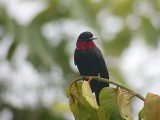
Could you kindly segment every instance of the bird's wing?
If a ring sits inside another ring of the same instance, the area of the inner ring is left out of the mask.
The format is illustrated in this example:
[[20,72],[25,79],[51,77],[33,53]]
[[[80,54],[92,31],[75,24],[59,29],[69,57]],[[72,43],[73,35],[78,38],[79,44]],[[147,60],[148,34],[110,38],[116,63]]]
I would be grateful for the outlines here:
[[77,61],[78,59],[77,56],[78,58],[77,54],[78,56],[77,51],[78,53],[77,49],[75,49],[74,56],[74,61],[75,65],[77,65]]
[[104,58],[99,48],[97,47],[95,47],[94,50],[95,54],[94,55],[95,59],[97,59],[97,64],[99,65],[100,69],[100,71],[101,77],[109,79],[109,75],[106,65]]

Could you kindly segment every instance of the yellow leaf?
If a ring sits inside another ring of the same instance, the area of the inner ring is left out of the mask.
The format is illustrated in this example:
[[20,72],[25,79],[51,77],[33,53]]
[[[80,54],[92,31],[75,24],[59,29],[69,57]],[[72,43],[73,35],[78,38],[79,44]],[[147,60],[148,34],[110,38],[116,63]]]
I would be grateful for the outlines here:
[[99,107],[92,93],[89,83],[86,81],[84,81],[82,85],[82,94],[86,100],[93,108],[98,109]]
[[131,114],[131,109],[130,111],[131,108],[130,103],[131,99],[131,95],[126,93],[126,92],[123,91],[123,93],[120,89],[118,96],[117,94],[117,102],[119,107],[120,113],[123,119],[124,118],[126,120],[133,120],[133,118]]
[[145,100],[144,105],[144,120],[160,120],[160,96],[156,95],[157,94],[148,93]]

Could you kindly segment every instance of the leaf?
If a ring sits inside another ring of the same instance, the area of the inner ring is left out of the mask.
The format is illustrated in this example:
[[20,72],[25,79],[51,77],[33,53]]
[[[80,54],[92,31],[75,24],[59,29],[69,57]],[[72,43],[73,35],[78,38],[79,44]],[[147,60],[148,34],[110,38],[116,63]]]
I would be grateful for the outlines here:
[[[77,83],[77,87],[79,92],[79,96],[75,85],[74,83],[71,88],[71,92],[80,100],[74,99],[74,100],[70,97],[69,105],[72,112],[76,120],[105,120],[105,116],[104,111],[101,107],[99,110],[99,107],[96,102],[94,96],[93,98],[93,94],[92,94],[90,86],[87,81],[83,81],[85,82],[79,82]],[[66,91],[66,95],[67,97],[71,96],[69,94],[69,86]]]
[[[82,83],[84,82],[79,82],[75,83],[77,84],[77,89],[74,83],[71,88],[71,92],[75,95],[78,96],[78,93],[79,92],[80,95],[82,91]],[[69,99],[70,95],[69,90],[69,85],[66,90],[66,95]],[[78,90],[78,92],[76,91]]]
[[[66,90],[66,96],[69,98],[70,97],[69,105],[72,112],[75,118],[75,120],[78,120],[78,108],[79,110],[78,106],[79,104],[77,99],[74,99],[74,102],[73,100],[70,96],[69,89],[69,85]],[[77,89],[75,84],[73,84],[71,88],[71,92],[77,97],[79,97],[82,92],[82,83],[84,82],[77,82]]]
[[144,120],[160,120],[160,96],[157,95],[152,93],[148,93],[145,100],[144,105]]
[[82,85],[82,96],[80,96],[80,101],[82,101],[83,105],[81,104],[79,104],[79,109],[78,116],[79,120],[98,120],[98,112],[100,115],[99,111],[101,111],[100,109],[98,110],[99,107],[93,96],[89,83],[86,81],[84,81]]
[[97,111],[98,119],[101,120],[106,120],[105,117],[105,113],[104,109],[100,106]]
[[86,81],[84,81],[82,85],[82,94],[86,100],[93,108],[98,109],[99,106],[98,106],[97,102],[96,102],[91,90],[89,83]]
[[131,97],[133,95],[125,93],[128,91],[123,92],[125,91],[123,91],[119,90],[119,94],[117,96],[117,101],[120,111],[120,113],[123,119],[124,118],[126,120],[133,120],[133,118],[131,114],[131,109],[130,111],[131,107],[130,105]]
[[70,98],[69,104],[70,108],[70,109],[72,112],[75,118],[75,120],[78,120],[78,101],[77,100],[73,101],[74,100]]
[[102,106],[104,108],[105,112],[105,114],[106,120],[110,120],[108,119],[110,118],[114,108],[116,104],[116,89],[108,87],[104,88],[103,88],[100,93],[99,97],[100,101],[100,106]]
[[117,103],[114,107],[113,112],[112,110],[112,114],[109,120],[125,120],[121,117],[120,112],[118,106],[118,105]]
[[138,120],[142,120],[144,117],[144,106],[140,112],[139,112],[138,116]]
[[78,120],[99,120],[98,117],[97,113],[97,109],[93,108],[86,100],[82,95],[80,100],[82,101],[83,105],[81,104],[79,104],[79,108],[78,111],[79,109],[78,114]]

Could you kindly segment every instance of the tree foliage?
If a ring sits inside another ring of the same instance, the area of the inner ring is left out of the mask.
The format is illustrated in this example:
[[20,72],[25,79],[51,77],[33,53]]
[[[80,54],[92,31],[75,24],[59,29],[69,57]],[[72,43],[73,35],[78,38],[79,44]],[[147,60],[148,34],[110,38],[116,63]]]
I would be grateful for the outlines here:
[[[123,87],[119,89],[118,88],[108,87],[103,88],[100,92],[99,98],[100,100],[100,106],[97,104],[92,93],[91,88],[88,81],[81,82],[77,82],[75,81],[70,84],[66,90],[66,96],[70,99],[69,104],[71,110],[75,118],[75,120],[133,120],[132,114],[131,111],[131,101],[132,97],[137,96],[136,93],[129,91],[124,90],[125,87],[121,86]],[[152,93],[148,93],[146,97],[146,99],[144,99],[144,106],[141,111],[140,111],[138,116],[140,120],[158,120],[160,117],[160,96],[157,95]],[[101,82],[101,77],[100,80]]]

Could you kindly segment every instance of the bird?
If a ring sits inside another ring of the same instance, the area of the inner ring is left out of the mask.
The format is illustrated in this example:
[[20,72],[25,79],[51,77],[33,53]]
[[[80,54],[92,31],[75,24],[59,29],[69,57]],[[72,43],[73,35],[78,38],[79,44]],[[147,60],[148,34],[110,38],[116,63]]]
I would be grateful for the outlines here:
[[[82,32],[78,37],[76,44],[76,48],[74,52],[74,62],[77,67],[79,72],[83,79],[84,76],[97,76],[99,79],[99,77],[109,79],[109,75],[104,58],[101,51],[100,50],[95,44],[95,43],[92,41],[97,39],[91,32],[88,31]],[[96,102],[97,100],[98,105],[100,105],[99,100],[99,94],[102,88],[103,89],[105,87],[109,87],[109,83],[102,82],[95,80],[91,80],[90,84],[92,92],[95,92]]]

